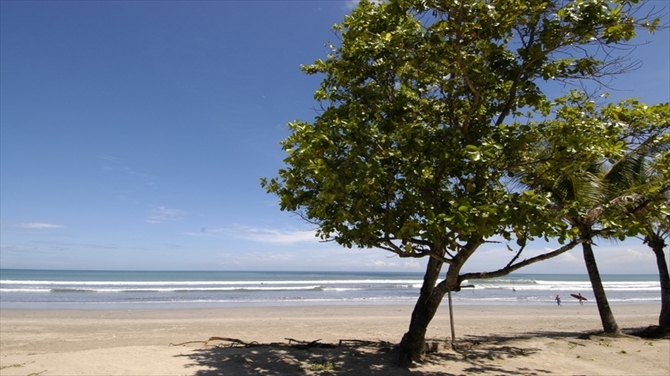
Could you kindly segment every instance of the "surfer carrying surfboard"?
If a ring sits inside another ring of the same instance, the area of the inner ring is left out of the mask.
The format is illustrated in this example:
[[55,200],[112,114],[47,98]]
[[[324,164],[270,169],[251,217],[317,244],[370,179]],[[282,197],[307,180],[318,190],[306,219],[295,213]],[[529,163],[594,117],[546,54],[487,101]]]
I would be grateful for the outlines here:
[[580,305],[583,305],[583,301],[585,301],[588,299],[581,295],[581,293],[577,294],[569,294],[573,297],[579,300]]

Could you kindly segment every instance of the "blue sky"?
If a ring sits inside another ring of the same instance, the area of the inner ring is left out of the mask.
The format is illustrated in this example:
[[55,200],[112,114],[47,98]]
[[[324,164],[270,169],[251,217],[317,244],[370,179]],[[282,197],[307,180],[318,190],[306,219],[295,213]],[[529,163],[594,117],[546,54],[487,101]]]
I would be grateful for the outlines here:
[[[275,176],[284,156],[278,143],[288,135],[286,123],[295,119],[310,120],[316,115],[313,95],[320,78],[306,76],[298,68],[328,54],[325,42],[337,40],[329,28],[351,10],[352,1],[324,1],[213,1],[191,2],[69,1],[1,2],[1,15],[0,264],[3,268],[245,270],[356,270],[423,271],[425,260],[402,260],[380,250],[343,249],[332,243],[320,243],[313,235],[313,228],[292,214],[279,211],[276,197],[264,193],[258,178]],[[613,97],[638,97],[649,104],[670,100],[670,33],[666,30],[638,39],[651,42],[636,49],[633,56],[644,63],[641,69],[614,82],[620,90]],[[654,254],[638,241],[601,244],[596,253],[603,273],[655,273]],[[502,266],[510,256],[503,244],[483,249],[466,267],[473,272]],[[523,271],[585,273],[579,250]],[[555,245],[537,244],[529,254]]]

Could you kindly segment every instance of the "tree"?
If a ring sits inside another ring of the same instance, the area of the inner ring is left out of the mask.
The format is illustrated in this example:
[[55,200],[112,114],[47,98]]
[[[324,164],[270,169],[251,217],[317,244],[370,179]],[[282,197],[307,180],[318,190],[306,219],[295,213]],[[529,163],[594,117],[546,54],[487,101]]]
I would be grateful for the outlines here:
[[651,248],[655,255],[661,290],[661,308],[658,323],[661,332],[670,330],[670,276],[664,250],[667,245],[666,240],[670,234],[670,160],[670,103],[647,106],[630,99],[619,106],[609,106],[610,114],[619,122],[628,125],[632,130],[626,139],[632,144],[625,156],[616,163],[615,173],[622,184],[618,187],[621,196],[630,198],[624,202],[628,205],[623,211],[623,218],[616,225],[629,227],[629,233],[633,235],[641,235],[645,243]]
[[627,138],[632,145],[628,153],[616,163],[615,174],[622,183],[618,188],[621,194],[633,199],[626,200],[627,205],[622,212],[623,216],[615,225],[624,225],[630,228],[630,234],[642,236],[644,243],[648,245],[655,254],[661,289],[661,308],[658,325],[663,330],[670,329],[670,276],[664,250],[667,245],[666,240],[670,234],[670,161],[670,103],[647,106],[630,99],[621,105],[609,107],[610,113],[618,122],[629,125],[632,130]]
[[[428,326],[447,291],[459,291],[462,280],[503,275],[528,264],[560,254],[579,242],[571,242],[555,251],[518,262],[525,245],[538,236],[564,236],[569,227],[559,219],[547,196],[532,189],[518,189],[509,174],[521,160],[534,129],[512,120],[548,113],[551,105],[539,84],[544,81],[596,78],[626,69],[625,61],[603,51],[634,36],[637,25],[653,29],[656,23],[636,20],[629,12],[636,2],[515,0],[503,2],[466,0],[452,1],[393,0],[374,4],[365,0],[335,28],[341,38],[339,47],[333,46],[329,57],[302,68],[309,74],[326,75],[315,95],[324,110],[312,122],[296,121],[288,124],[292,134],[281,144],[288,155],[277,179],[261,180],[264,189],[279,196],[281,209],[298,213],[302,218],[318,227],[317,235],[348,247],[379,248],[401,257],[428,258],[423,282],[409,327],[398,348],[399,363],[405,365],[421,358]],[[497,271],[461,274],[462,266],[480,246],[496,235],[516,241],[518,248],[510,263]],[[449,265],[445,278],[440,280],[443,264]]]
[[[521,167],[517,173],[525,185],[548,195],[551,199],[551,203],[573,230],[572,236],[581,239],[584,260],[605,332],[612,333],[619,333],[619,329],[608,303],[593,250],[594,237],[610,235],[601,225],[603,207],[609,199],[607,183],[607,172],[603,160],[608,153],[620,154],[625,152],[625,145],[617,143],[621,138],[616,126],[612,128],[612,123],[604,119],[593,101],[589,101],[583,92],[573,91],[567,97],[559,99],[555,120],[546,120],[548,131],[540,131],[527,156],[529,162]],[[570,154],[578,157],[579,163],[573,159],[568,163],[560,163]]]
[[[664,249],[668,246],[666,241],[670,236],[670,196],[666,193],[664,202],[660,200],[656,216],[649,218],[645,224],[644,234],[644,241],[654,252],[659,273],[659,279],[661,290],[661,308],[659,316],[658,325],[662,331],[666,331],[670,330],[670,274]],[[668,158],[666,153],[665,163],[670,164],[670,158]],[[667,183],[667,173],[664,176]]]
[[[658,324],[661,329],[666,331],[670,329],[670,276],[664,250],[667,246],[666,240],[670,235],[670,228],[668,227],[667,218],[670,214],[666,214],[665,223],[659,221],[649,223],[644,240],[647,245],[651,248],[655,255],[658,271],[659,269],[659,278],[661,290],[661,308],[659,316]],[[666,208],[666,213],[669,211]]]
[[[521,170],[522,182],[551,196],[553,205],[560,207],[559,211],[567,223],[571,225],[582,242],[585,263],[605,333],[619,335],[620,331],[608,302],[593,250],[593,240],[598,237],[614,239],[622,239],[642,233],[648,234],[650,220],[658,218],[659,210],[650,210],[666,201],[665,193],[670,187],[664,178],[650,174],[650,160],[659,160],[664,152],[666,160],[670,146],[667,139],[670,133],[670,108],[668,104],[655,105],[650,107],[633,100],[628,100],[599,108],[582,93],[575,91],[565,98],[550,129],[555,131],[541,133],[529,158],[538,161],[554,159],[554,163],[524,166]],[[558,162],[563,158],[566,150],[581,155],[582,162],[563,166]]]

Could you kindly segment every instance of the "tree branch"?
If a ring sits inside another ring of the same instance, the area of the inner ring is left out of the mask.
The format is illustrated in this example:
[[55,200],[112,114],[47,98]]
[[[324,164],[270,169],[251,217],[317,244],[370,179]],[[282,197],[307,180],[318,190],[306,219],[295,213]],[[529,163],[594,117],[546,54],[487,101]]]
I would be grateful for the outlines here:
[[485,279],[499,277],[507,275],[514,271],[531,264],[557,256],[570,250],[579,244],[583,243],[584,239],[577,239],[579,240],[574,240],[567,244],[551,252],[536,256],[513,265],[509,265],[501,269],[491,272],[482,272],[466,273],[459,276],[459,283],[464,280],[475,279]]
[[[520,256],[523,250],[524,250],[526,246],[525,242],[524,245],[520,247],[520,248],[516,254],[510,261],[506,266],[506,267],[510,267]],[[511,251],[511,248],[510,249]]]

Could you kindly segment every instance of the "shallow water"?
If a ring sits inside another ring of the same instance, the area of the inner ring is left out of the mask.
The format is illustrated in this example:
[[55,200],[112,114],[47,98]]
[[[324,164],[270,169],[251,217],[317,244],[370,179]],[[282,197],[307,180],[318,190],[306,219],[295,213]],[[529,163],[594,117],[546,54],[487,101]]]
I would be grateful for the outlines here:
[[[172,307],[191,307],[255,305],[353,304],[415,303],[422,281],[422,273],[345,272],[243,272],[219,271],[74,271],[52,270],[21,270],[1,269],[0,274],[0,304],[6,308],[57,308]],[[513,274],[502,278],[466,281],[475,286],[453,294],[453,300],[461,304],[555,304],[554,297],[560,294],[564,304],[578,304],[577,300],[570,297],[570,293],[580,293],[592,301],[591,287],[587,275],[559,274]],[[602,275],[605,289],[611,305],[660,302],[660,284],[656,275]]]

